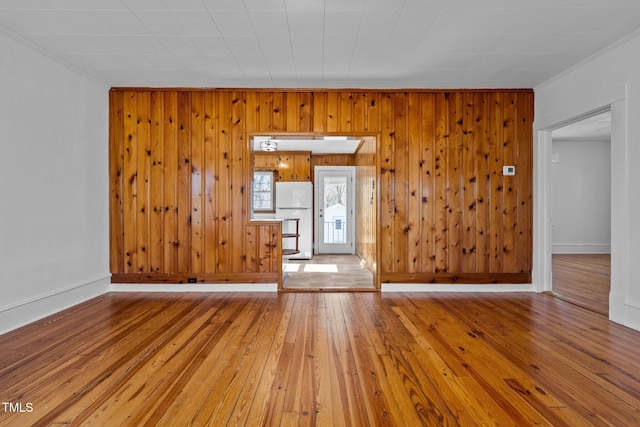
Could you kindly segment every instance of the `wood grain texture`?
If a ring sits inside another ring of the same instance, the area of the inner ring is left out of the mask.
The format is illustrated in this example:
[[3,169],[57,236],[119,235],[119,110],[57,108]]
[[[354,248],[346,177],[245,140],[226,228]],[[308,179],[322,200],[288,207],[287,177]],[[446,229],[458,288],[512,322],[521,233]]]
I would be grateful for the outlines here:
[[[489,283],[505,283],[512,273],[530,277],[532,264],[533,92],[528,90],[392,91],[305,90],[236,90],[112,89],[110,101],[110,136],[111,270],[113,274],[242,274],[255,270],[247,258],[261,252],[256,239],[246,239],[244,234],[249,221],[250,135],[339,134],[375,136],[376,226],[374,245],[381,250],[374,263],[389,282],[400,282],[410,274],[420,278],[442,273],[439,282],[462,274],[480,280],[489,277]],[[310,161],[284,156],[278,161],[279,176],[286,180],[311,178]],[[516,165],[516,177],[503,177],[502,166]],[[280,260],[271,260],[264,265],[278,266]],[[316,162],[337,160],[327,157]],[[353,164],[363,163],[354,157]]]
[[376,137],[365,137],[357,152],[354,155],[354,160],[356,171],[356,210],[358,213],[356,224],[356,253],[365,263],[366,268],[375,275],[377,271],[377,246],[376,244],[378,191],[376,180],[377,176],[376,171],[377,158],[376,151]]
[[611,281],[611,254],[553,254],[552,259],[553,278],[552,293],[557,297],[593,311],[608,316],[609,312],[609,297]]
[[107,294],[0,336],[0,402],[32,403],[33,412],[0,412],[0,426],[27,425],[157,425],[416,425],[535,425],[572,426],[640,425],[640,357],[635,349],[640,333],[608,321],[605,317],[544,294],[438,294],[320,293],[118,294]]

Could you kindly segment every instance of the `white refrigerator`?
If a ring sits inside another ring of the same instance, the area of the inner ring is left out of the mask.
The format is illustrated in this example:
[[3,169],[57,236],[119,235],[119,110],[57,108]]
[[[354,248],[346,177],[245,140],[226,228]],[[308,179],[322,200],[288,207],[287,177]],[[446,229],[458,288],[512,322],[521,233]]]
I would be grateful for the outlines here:
[[[313,187],[311,182],[276,182],[276,218],[299,218],[298,225],[298,247],[299,253],[287,256],[291,259],[312,259],[312,249],[313,231],[312,226],[313,204]],[[284,221],[282,233],[295,233],[296,221]],[[296,243],[294,238],[283,239],[283,249],[294,249]]]

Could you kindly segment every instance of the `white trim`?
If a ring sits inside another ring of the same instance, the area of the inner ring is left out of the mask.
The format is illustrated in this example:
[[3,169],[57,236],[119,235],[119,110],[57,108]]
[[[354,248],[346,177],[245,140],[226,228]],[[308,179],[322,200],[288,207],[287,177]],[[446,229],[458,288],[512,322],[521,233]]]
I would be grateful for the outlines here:
[[43,294],[37,295],[0,307],[0,313],[24,306],[54,296],[67,292],[73,291],[100,281],[109,280],[110,282],[111,274],[98,277],[75,283],[62,288],[59,288]]
[[611,254],[611,243],[555,243],[552,246],[552,254]]
[[534,122],[534,219],[534,246],[532,280],[537,293],[552,290],[552,270],[551,265],[552,243],[551,234],[552,230],[551,169],[551,147],[552,143],[551,130],[606,108],[611,108],[612,122],[611,155],[612,170],[611,185],[611,289],[609,299],[609,320],[632,327],[628,322],[629,312],[623,301],[628,292],[629,264],[629,205],[630,196],[628,152],[629,151],[627,106],[628,94],[627,83],[610,88],[606,88],[588,98],[588,102],[575,103],[560,111],[551,111],[541,120]]
[[534,292],[535,288],[533,284],[502,284],[498,285],[494,284],[454,284],[402,283],[382,283],[381,292],[451,292],[466,293],[481,292],[486,293],[513,292]]
[[627,84],[621,84],[609,90],[599,96],[594,96],[598,100],[592,101],[592,105],[584,104],[577,106],[580,110],[572,111],[550,111],[544,116],[536,119],[534,126],[538,131],[549,131],[557,129],[593,116],[610,110],[612,104],[626,99],[627,95]]
[[551,143],[552,138],[550,129],[533,133],[537,140],[534,145],[534,185],[533,238],[533,261],[532,280],[536,292],[542,292],[551,290],[551,246],[552,242],[551,211]]
[[209,284],[166,284],[112,283],[109,290],[112,292],[211,292],[278,292],[278,288],[277,283],[231,283]]
[[640,331],[640,302],[634,301],[627,298],[623,300],[621,304],[622,308],[621,312],[624,314],[621,317],[624,321],[617,322],[629,327]]
[[93,298],[108,292],[111,275],[109,274],[104,276],[93,278],[42,294],[31,297],[17,302],[0,307],[0,334],[10,331],[66,309]]
[[630,239],[629,232],[630,228],[629,203],[631,196],[629,153],[628,126],[629,122],[628,113],[627,98],[612,104],[612,129],[611,162],[612,166],[611,187],[611,281],[609,319],[615,322],[640,330],[640,319],[632,325],[628,323],[628,310],[621,312],[612,309],[612,305],[620,296],[629,297],[629,280],[632,276],[630,269],[633,261],[629,259]]

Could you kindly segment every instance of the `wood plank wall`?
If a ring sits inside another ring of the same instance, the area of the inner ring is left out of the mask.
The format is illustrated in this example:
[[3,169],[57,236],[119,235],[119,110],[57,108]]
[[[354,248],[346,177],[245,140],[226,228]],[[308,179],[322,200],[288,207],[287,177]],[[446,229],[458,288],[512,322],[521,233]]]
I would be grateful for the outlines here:
[[[378,133],[377,202],[377,269],[382,282],[471,283],[522,283],[531,281],[532,249],[532,149],[533,93],[529,90],[426,91],[236,90],[112,89],[110,98],[111,266],[114,281],[159,281],[180,282],[191,276],[205,282],[270,281],[277,277],[279,243],[274,225],[249,224],[248,188],[250,163],[248,136],[257,133],[280,132],[367,134]],[[516,165],[516,176],[502,176],[503,165]]]
[[365,137],[354,156],[354,160],[356,168],[356,212],[358,213],[356,224],[356,253],[366,262],[366,266],[376,277],[377,273],[376,242],[377,218],[377,186],[376,149],[376,137]]

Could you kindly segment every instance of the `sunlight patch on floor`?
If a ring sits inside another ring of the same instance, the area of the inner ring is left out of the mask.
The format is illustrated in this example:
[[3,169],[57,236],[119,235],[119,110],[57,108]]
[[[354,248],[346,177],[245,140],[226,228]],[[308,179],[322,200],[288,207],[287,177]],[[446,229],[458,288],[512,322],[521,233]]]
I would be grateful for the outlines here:
[[286,263],[288,264],[284,264],[284,271],[287,272],[298,272],[299,270],[300,264],[290,263]]
[[337,264],[307,264],[304,268],[305,273],[306,272],[318,272],[333,273],[337,273],[338,269]]

